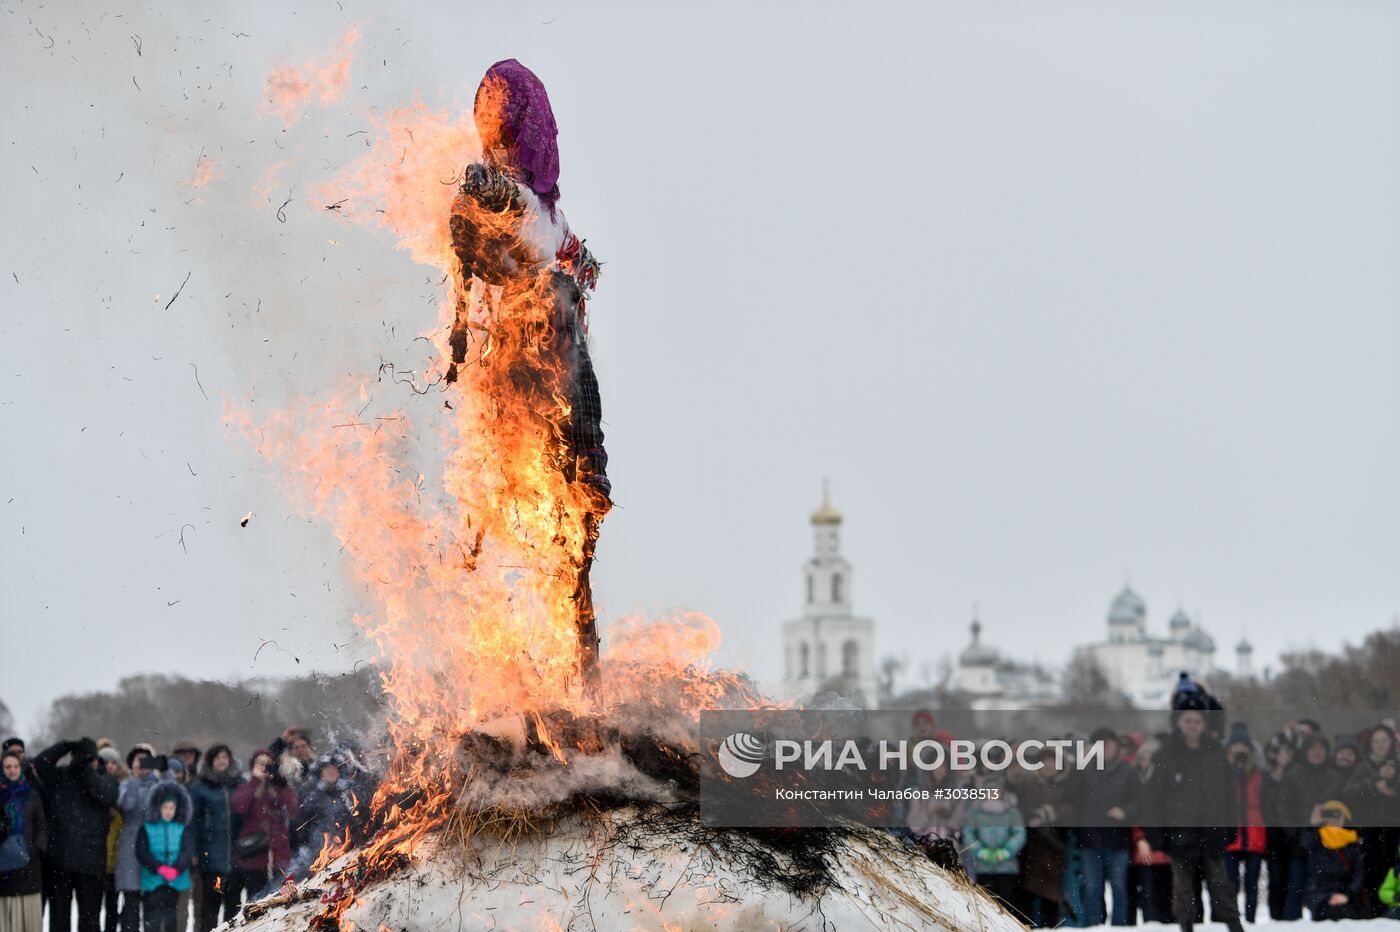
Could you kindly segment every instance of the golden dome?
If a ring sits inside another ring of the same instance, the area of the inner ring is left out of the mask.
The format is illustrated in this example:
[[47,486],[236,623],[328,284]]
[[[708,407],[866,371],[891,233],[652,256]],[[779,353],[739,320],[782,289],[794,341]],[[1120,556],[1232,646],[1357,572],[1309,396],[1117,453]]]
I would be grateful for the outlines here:
[[823,497],[821,507],[811,515],[811,522],[815,525],[836,525],[841,523],[843,519],[842,514],[831,505],[829,497],[829,483],[824,479],[823,488]]

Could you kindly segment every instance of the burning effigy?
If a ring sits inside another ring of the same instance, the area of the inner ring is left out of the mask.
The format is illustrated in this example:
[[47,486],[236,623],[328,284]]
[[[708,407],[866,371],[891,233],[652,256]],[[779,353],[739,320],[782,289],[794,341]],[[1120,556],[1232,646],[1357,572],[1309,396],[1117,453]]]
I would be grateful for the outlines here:
[[310,878],[246,909],[238,923],[276,929],[601,928],[1017,928],[1018,923],[925,848],[873,828],[725,830],[704,824],[698,814],[699,759],[715,752],[692,728],[702,710],[764,707],[744,677],[711,667],[719,627],[698,613],[616,622],[601,652],[589,581],[604,519],[612,506],[599,390],[589,354],[587,310],[602,266],[559,208],[557,128],[543,83],[522,64],[511,59],[492,66],[479,86],[470,122],[415,106],[385,116],[381,141],[331,192],[344,215],[389,227],[416,259],[441,271],[445,291],[437,323],[425,333],[434,357],[412,384],[417,394],[441,393],[429,469],[411,462],[407,414],[361,425],[355,412],[366,396],[352,387],[334,402],[243,424],[305,509],[328,520],[373,608],[355,619],[383,656],[393,759],[373,802],[373,833],[357,850],[346,842],[325,851]]

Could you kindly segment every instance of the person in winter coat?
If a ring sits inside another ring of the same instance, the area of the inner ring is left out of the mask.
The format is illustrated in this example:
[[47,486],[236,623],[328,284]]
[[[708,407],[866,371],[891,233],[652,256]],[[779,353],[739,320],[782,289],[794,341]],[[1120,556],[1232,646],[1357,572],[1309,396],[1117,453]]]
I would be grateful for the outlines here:
[[1349,808],[1341,800],[1328,800],[1321,807],[1321,826],[1303,832],[1303,846],[1307,853],[1305,902],[1315,920],[1358,918],[1364,875],[1364,856],[1358,843],[1359,834],[1347,826],[1351,816]]
[[1092,767],[1077,771],[1072,779],[1080,828],[1077,832],[1081,863],[1085,923],[1090,926],[1103,924],[1104,887],[1107,882],[1112,898],[1112,925],[1129,925],[1129,867],[1132,838],[1131,826],[1141,788],[1141,781],[1135,769],[1123,760],[1118,736],[1112,729],[1100,728],[1091,733],[1090,742],[1102,744],[1105,749],[1102,768]]
[[240,776],[230,748],[225,743],[210,746],[204,758],[199,777],[190,790],[193,813],[190,826],[194,837],[201,897],[195,923],[198,932],[208,932],[221,922],[231,920],[240,907],[240,894],[235,875],[234,843],[237,833],[237,824],[232,801],[240,782]]
[[184,932],[177,927],[176,908],[180,893],[189,891],[191,884],[189,871],[194,859],[193,833],[186,828],[190,817],[188,794],[176,783],[169,781],[161,784],[149,795],[148,806],[136,844],[136,854],[141,870],[141,892],[145,919],[143,932]]
[[122,820],[122,827],[117,843],[117,857],[115,877],[116,888],[122,895],[121,932],[139,932],[141,921],[141,866],[136,856],[137,839],[142,832],[151,792],[160,782],[160,775],[154,768],[155,758],[139,745],[129,751],[126,760],[129,775],[121,784],[116,808]]
[[1076,920],[1069,910],[1066,886],[1075,879],[1067,875],[1069,859],[1068,830],[1062,826],[1074,824],[1074,802],[1065,773],[1055,767],[1055,756],[1028,750],[1024,756],[1030,765],[1040,764],[1040,769],[1029,771],[1030,780],[1015,782],[1019,805],[1028,829],[1027,840],[1020,859],[1022,874],[1023,913],[1036,927],[1053,927]]
[[342,742],[336,753],[342,758],[341,776],[349,782],[350,822],[351,843],[355,845],[362,845],[370,833],[370,824],[372,816],[372,803],[379,784],[378,778],[361,762],[361,751],[357,742],[347,740]]
[[[494,63],[482,79],[474,103],[474,118],[482,147],[481,162],[469,165],[449,218],[453,249],[460,263],[458,312],[448,339],[451,359],[444,381],[451,385],[461,374],[473,399],[532,445],[531,460],[549,463],[562,481],[549,486],[554,502],[542,507],[560,515],[564,530],[555,536],[557,565],[574,586],[579,670],[586,682],[597,675],[598,639],[589,578],[601,522],[611,507],[599,388],[587,345],[586,301],[597,281],[600,265],[559,211],[557,128],[546,89],[538,76],[512,58]],[[478,525],[478,538],[516,534],[504,520],[487,513]],[[482,346],[491,347],[490,366],[474,365]]]
[[310,767],[316,756],[312,743],[310,731],[302,726],[293,725],[286,728],[282,734],[270,744],[267,750],[274,760],[273,772],[274,780],[283,780],[297,791],[307,781]]
[[[1132,830],[1133,847],[1132,864],[1135,900],[1142,910],[1142,918],[1144,923],[1168,923],[1172,922],[1170,857],[1163,851],[1153,850],[1144,829],[1136,824]],[[1153,758],[1160,745],[1160,740],[1155,737],[1146,741],[1138,748],[1134,762],[1143,790],[1151,778]]]
[[198,779],[198,769],[202,754],[197,744],[188,740],[182,740],[176,743],[169,756],[172,761],[178,760],[183,768],[183,775],[180,780],[189,790]]
[[[119,928],[120,908],[120,894],[115,883],[117,847],[122,825],[120,810],[113,808],[107,838],[107,860],[103,893],[103,929],[115,932]],[[99,757],[106,772],[120,785],[129,775],[118,750],[110,744],[103,746],[99,740]]]
[[1332,748],[1331,762],[1333,773],[1333,786],[1335,791],[1332,795],[1337,799],[1350,803],[1351,798],[1347,791],[1356,774],[1358,765],[1363,757],[1360,746],[1354,738],[1347,736],[1340,736],[1334,742]]
[[21,838],[28,855],[27,863],[0,874],[0,930],[7,932],[41,932],[43,907],[42,894],[43,885],[41,856],[48,846],[46,814],[37,788],[26,778],[23,755],[15,750],[4,754],[0,769],[0,844],[6,844],[11,837]]
[[1279,782],[1278,822],[1289,830],[1286,839],[1289,851],[1286,879],[1287,894],[1282,919],[1290,921],[1302,918],[1305,894],[1307,853],[1303,844],[1307,833],[1318,823],[1320,807],[1326,801],[1342,794],[1336,772],[1330,765],[1330,744],[1322,734],[1310,732],[1303,736],[1298,755],[1285,769]]
[[1236,835],[1227,792],[1232,780],[1222,744],[1207,731],[1206,717],[1199,701],[1188,692],[1172,714],[1173,728],[1154,757],[1153,774],[1145,793],[1144,818],[1152,848],[1167,851],[1172,860],[1173,914],[1183,932],[1192,930],[1197,912],[1198,876],[1205,880],[1214,919],[1225,923],[1232,932],[1243,932],[1236,900],[1225,869],[1223,851]]
[[[69,932],[71,925],[71,905],[76,893],[78,912],[78,932],[98,932],[106,861],[106,838],[111,809],[117,804],[118,790],[116,781],[103,769],[94,740],[86,738],[79,741],[63,741],[45,750],[34,760],[35,772],[48,794],[46,803],[50,811],[50,827],[48,867],[53,871],[49,932]],[[59,763],[65,756],[70,760],[65,767]]]
[[963,821],[963,841],[971,851],[976,881],[1004,903],[1013,908],[1017,906],[1017,893],[1019,868],[1018,857],[1026,842],[1026,829],[1015,799],[1006,789],[1003,781],[987,780],[983,787],[997,793],[997,797],[979,800],[967,812]]
[[[1245,922],[1254,923],[1257,914],[1260,873],[1266,846],[1267,813],[1270,809],[1269,788],[1271,784],[1259,768],[1254,745],[1244,723],[1235,723],[1225,749],[1231,767],[1230,804],[1235,816],[1237,836],[1225,850],[1225,865],[1237,898],[1242,885],[1245,892]],[[1243,884],[1240,875],[1243,867]]]
[[1361,744],[1363,756],[1352,772],[1343,799],[1351,807],[1358,825],[1365,862],[1366,877],[1363,888],[1365,893],[1361,909],[1365,916],[1374,917],[1386,912],[1386,906],[1375,895],[1385,876],[1392,854],[1400,843],[1400,768],[1395,755],[1395,735],[1386,724],[1378,724],[1367,734]]
[[275,759],[266,749],[260,749],[251,756],[248,779],[239,785],[232,798],[233,813],[240,819],[240,831],[235,843],[236,885],[240,891],[247,890],[253,898],[269,886],[277,886],[291,861],[290,826],[299,813],[299,803],[295,792],[284,782],[274,776]]
[[300,810],[294,835],[298,840],[299,847],[288,872],[297,880],[306,879],[312,866],[325,848],[347,840],[352,818],[353,795],[350,780],[341,771],[346,762],[338,755],[326,755],[314,762],[310,769],[312,778],[298,795]]
[[1396,857],[1400,855],[1400,848],[1391,853],[1389,860],[1389,867],[1378,890],[1378,899],[1384,911],[1383,915],[1389,919],[1400,919],[1400,874],[1396,872],[1400,867]]

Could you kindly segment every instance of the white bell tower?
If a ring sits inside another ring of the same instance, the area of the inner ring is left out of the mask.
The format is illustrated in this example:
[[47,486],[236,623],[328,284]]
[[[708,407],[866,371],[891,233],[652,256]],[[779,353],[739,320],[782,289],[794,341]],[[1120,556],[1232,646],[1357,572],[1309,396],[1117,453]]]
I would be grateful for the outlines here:
[[876,702],[874,666],[873,621],[853,616],[852,566],[840,553],[841,513],[830,504],[829,485],[824,482],[822,505],[810,516],[814,534],[814,554],[803,566],[803,607],[801,616],[784,623],[784,693],[794,698],[832,690],[871,707]]

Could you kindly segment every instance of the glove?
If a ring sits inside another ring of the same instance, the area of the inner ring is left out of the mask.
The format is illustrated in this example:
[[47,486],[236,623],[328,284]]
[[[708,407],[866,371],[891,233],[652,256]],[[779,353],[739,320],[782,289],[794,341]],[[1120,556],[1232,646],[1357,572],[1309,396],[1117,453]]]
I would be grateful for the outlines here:
[[157,872],[166,882],[173,882],[179,876],[179,872],[173,867],[169,865],[162,865],[158,868]]

